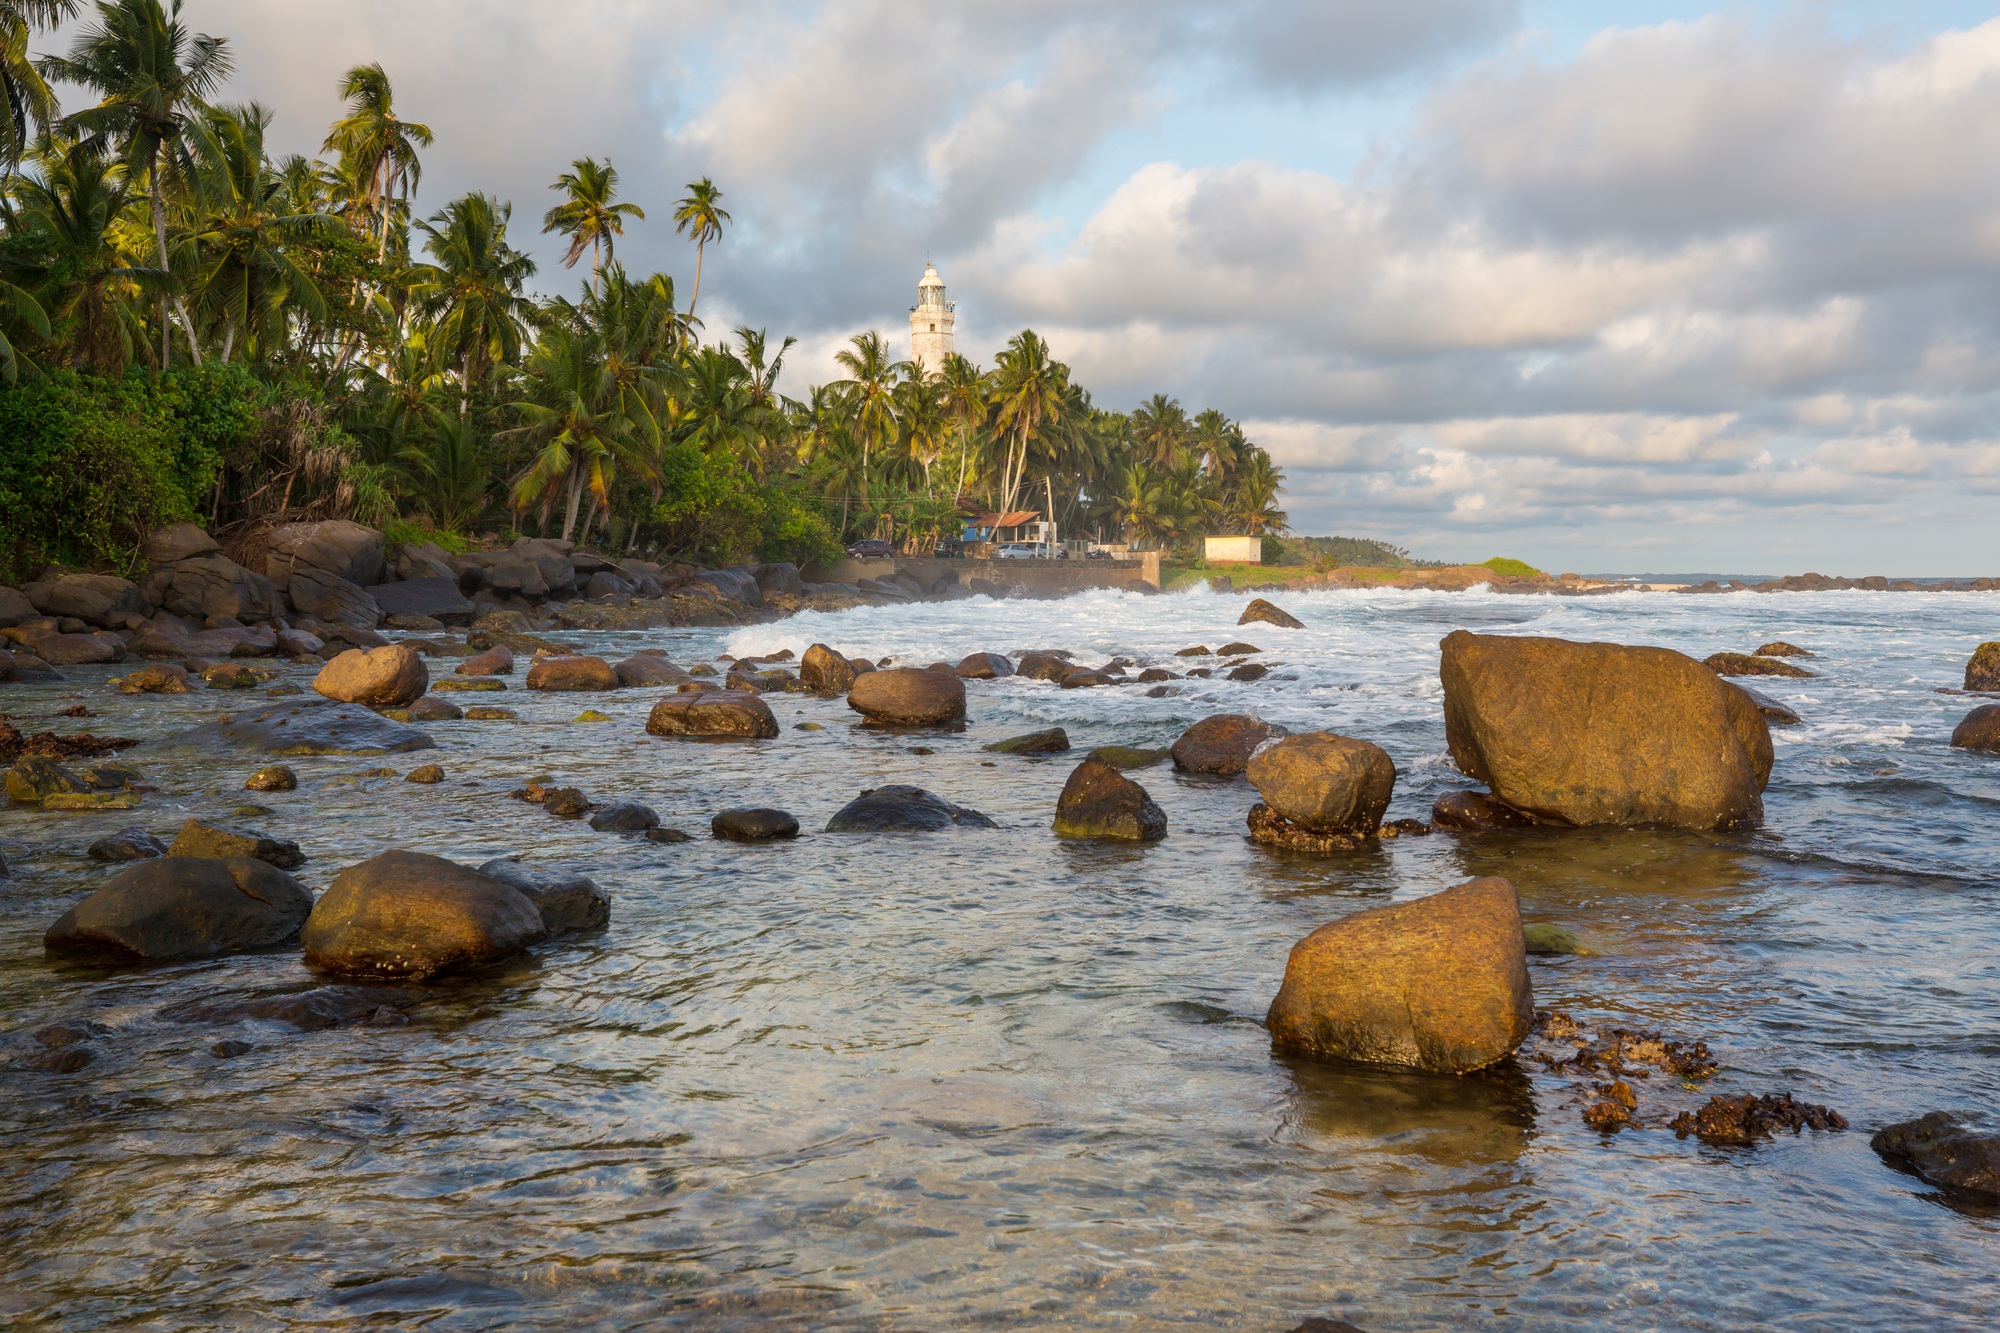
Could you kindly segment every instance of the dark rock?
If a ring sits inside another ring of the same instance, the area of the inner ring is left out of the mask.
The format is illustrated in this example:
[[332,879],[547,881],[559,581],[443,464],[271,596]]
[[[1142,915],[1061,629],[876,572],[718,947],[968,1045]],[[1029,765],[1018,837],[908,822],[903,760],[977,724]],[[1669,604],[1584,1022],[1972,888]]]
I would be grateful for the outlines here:
[[637,585],[618,573],[606,570],[592,573],[584,587],[584,596],[592,601],[619,596],[631,596],[637,592]]
[[1801,678],[1812,678],[1814,674],[1781,659],[1737,653],[1722,652],[1714,654],[1703,660],[1703,664],[1720,676],[1771,676]]
[[454,671],[456,675],[471,677],[490,677],[510,674],[515,668],[515,658],[511,650],[504,644],[496,644],[461,661]]
[[1265,1019],[1275,1047],[1308,1057],[1462,1074],[1486,1067],[1510,1054],[1531,1032],[1534,1014],[1516,893],[1510,881],[1489,876],[1412,902],[1359,912],[1317,929],[1292,948],[1282,986]]
[[1196,645],[1177,651],[1175,655],[1181,657],[1198,657],[1215,655],[1205,646]]
[[1323,731],[1290,736],[1255,750],[1247,765],[1247,776],[1276,815],[1310,833],[1373,837],[1393,795],[1397,769],[1387,753],[1372,743]]
[[239,662],[226,662],[212,665],[202,671],[201,678],[209,688],[228,690],[254,689],[268,683],[278,675],[276,671]]
[[1714,1096],[1694,1112],[1682,1112],[1670,1123],[1678,1139],[1694,1134],[1709,1143],[1747,1145],[1785,1129],[1797,1135],[1808,1127],[1817,1131],[1836,1132],[1848,1128],[1848,1121],[1837,1112],[1823,1106],[1795,1101],[1790,1093],[1774,1096]]
[[1058,837],[1149,842],[1167,836],[1167,818],[1142,787],[1108,765],[1086,760],[1072,772],[1060,797],[1053,826]]
[[662,700],[654,706],[649,715],[645,730],[652,735],[689,738],[768,739],[779,736],[778,725],[768,705],[758,695],[740,691],[705,690],[698,693],[679,694]]
[[1260,597],[1251,601],[1246,607],[1237,623],[1241,625],[1261,622],[1284,628],[1304,628],[1304,623],[1267,600]]
[[219,552],[220,544],[194,523],[182,522],[170,524],[153,532],[145,542],[145,555],[149,564],[155,566],[168,566],[186,560]]
[[534,663],[527,674],[526,685],[530,690],[579,692],[611,690],[619,687],[618,677],[609,664],[597,657],[577,655],[545,658]]
[[35,584],[24,590],[44,616],[70,617],[101,628],[122,627],[126,616],[145,617],[149,611],[139,587],[129,580],[112,575],[66,574],[50,584]]
[[[84,633],[39,632],[25,641],[24,645],[43,666],[87,665],[122,661],[126,655],[125,642],[115,635],[101,632]],[[20,654],[16,652],[15,673],[18,679],[48,678],[28,675]]]
[[30,754],[19,759],[6,775],[6,791],[11,800],[21,804],[40,804],[51,796],[85,793],[91,789],[88,782],[47,757]]
[[256,770],[244,783],[245,789],[262,792],[292,791],[298,787],[298,780],[295,772],[286,765],[272,765]]
[[218,553],[179,560],[169,568],[171,582],[163,600],[167,612],[196,619],[228,617],[240,620],[265,619],[282,613],[284,608],[275,585],[267,578],[242,567]]
[[1070,749],[1070,741],[1064,728],[1054,727],[1001,740],[982,746],[983,751],[1022,754],[1038,754],[1062,752]]
[[1245,772],[1252,753],[1262,741],[1286,735],[1285,728],[1241,714],[1224,714],[1202,719],[1187,729],[1172,745],[1171,754],[1176,768],[1184,772],[1231,776]]
[[322,570],[301,569],[292,574],[285,588],[293,606],[299,611],[332,625],[372,630],[381,620],[380,606],[366,588]]
[[1962,719],[1954,730],[1950,741],[1951,747],[2000,754],[2000,704],[1986,704],[1974,708]]
[[757,565],[753,572],[754,579],[761,591],[767,593],[777,593],[795,596],[803,595],[804,589],[798,568],[789,561]]
[[715,589],[722,597],[748,606],[761,607],[765,603],[756,579],[748,571],[740,566],[727,569],[704,571],[694,575],[695,580],[706,583]]
[[1241,665],[1227,672],[1227,679],[1238,681],[1255,681],[1269,674],[1269,668],[1261,664],[1252,663]]
[[1980,643],[1968,661],[1965,671],[1963,689],[1970,692],[2000,692],[2000,641]]
[[26,596],[16,588],[0,586],[0,628],[8,628],[36,618],[40,614]]
[[1355,850],[1366,845],[1371,834],[1314,831],[1297,824],[1274,811],[1266,803],[1258,802],[1251,807],[1246,820],[1251,839],[1262,844],[1287,850],[1323,854]]
[[815,643],[808,648],[801,659],[799,675],[802,682],[815,692],[824,696],[844,694],[852,688],[857,675],[856,665],[825,644]]
[[536,905],[512,885],[436,856],[392,850],[341,872],[312,910],[301,935],[307,965],[319,971],[347,975],[421,979],[447,971],[478,967],[505,959],[545,937],[548,930]]
[[867,673],[856,680],[848,695],[848,706],[863,715],[867,722],[880,725],[937,726],[965,720],[965,684],[954,675],[922,669],[894,668]]
[[1150,768],[1168,759],[1172,752],[1166,747],[1154,748],[1111,745],[1096,748],[1087,754],[1086,759],[1123,770]]
[[427,695],[415,701],[407,710],[409,722],[425,722],[459,720],[464,717],[464,711],[457,705],[446,699],[433,695]]
[[446,775],[441,766],[434,764],[425,764],[414,769],[403,778],[406,783],[422,785],[434,785],[444,781]]
[[340,654],[319,671],[312,688],[323,697],[343,703],[382,707],[403,707],[422,697],[429,687],[429,671],[421,656],[408,644],[394,644],[368,650],[350,649]]
[[1075,668],[1066,658],[1052,653],[1030,652],[1020,656],[1016,670],[1018,674],[1031,679],[1059,682]]
[[278,587],[288,587],[292,579],[304,573],[319,573],[364,588],[380,583],[383,572],[386,538],[382,532],[343,519],[283,525],[269,533],[264,573]]
[[1760,715],[1771,725],[1787,726],[1800,724],[1802,720],[1794,710],[1774,699],[1756,690],[1730,682],[1725,682],[1746,695]]
[[517,853],[485,862],[478,871],[511,886],[535,904],[551,937],[582,931],[603,929],[608,923],[610,914],[609,898],[593,880],[574,869],[528,864]]
[[1123,683],[1120,676],[1101,669],[1073,668],[1060,679],[1059,686],[1064,689],[1094,688]]
[[85,1021],[80,1023],[55,1023],[41,1029],[32,1034],[32,1039],[46,1049],[58,1049],[84,1043],[96,1038],[110,1035],[112,1029],[102,1023],[94,1021]]
[[297,658],[317,655],[325,649],[325,642],[316,635],[297,629],[289,629],[274,633],[274,648],[278,655],[290,658]]
[[676,685],[690,679],[689,674],[669,661],[665,656],[650,652],[641,652],[614,664],[613,671],[620,685],[628,688],[669,685]]
[[545,794],[541,803],[546,811],[554,817],[567,820],[579,819],[596,807],[580,788],[569,787],[549,790]]
[[171,857],[218,859],[237,858],[255,858],[284,870],[296,869],[307,860],[295,842],[273,838],[256,831],[230,827],[190,817],[183,826],[167,853]]
[[211,751],[228,749],[281,756],[318,755],[376,755],[434,748],[433,738],[415,728],[393,722],[361,706],[310,699],[300,699],[231,717],[165,738],[160,747]]
[[1761,657],[1784,657],[1791,656],[1811,658],[1817,655],[1809,651],[1784,641],[1773,641],[1757,648],[1755,655]]
[[1288,1333],[1366,1333],[1366,1331],[1347,1321],[1328,1317],[1314,1316],[1305,1319]]
[[1870,1147],[1890,1163],[1940,1188],[2000,1201],[2000,1134],[1972,1129],[1947,1112],[1931,1112],[1917,1119],[1886,1126],[1871,1137]]
[[1215,655],[1224,658],[1255,654],[1261,653],[1261,649],[1245,642],[1238,641],[1226,644],[1217,650]]
[[113,863],[131,862],[165,856],[168,851],[167,845],[148,831],[137,828],[127,828],[91,843],[87,854],[94,860]]
[[660,822],[657,813],[645,805],[636,803],[622,803],[602,809],[590,818],[591,828],[603,832],[643,832],[657,826]]
[[1434,827],[1458,831],[1486,831],[1502,828],[1532,827],[1550,822],[1514,808],[1483,792],[1469,790],[1447,793],[1437,798],[1433,806],[1432,817]]
[[908,785],[891,785],[865,791],[835,814],[826,826],[826,832],[913,832],[938,831],[953,827],[996,828],[995,822],[980,813],[955,805],[921,788]]
[[474,604],[462,594],[455,576],[441,577],[431,576],[378,585],[369,591],[384,616],[423,616],[445,625],[469,623],[475,612]]
[[645,840],[664,844],[673,844],[691,841],[693,836],[675,828],[663,826],[647,829],[643,835]]
[[752,842],[795,838],[799,833],[797,819],[785,811],[769,808],[737,807],[717,813],[711,820],[712,835],[719,839],[741,842]]
[[979,652],[968,655],[954,667],[955,674],[964,679],[993,679],[1011,676],[1016,673],[1013,663],[1003,655],[989,652]]
[[[281,1023],[303,1032],[322,1031],[369,1021],[385,1009],[393,1012],[412,1007],[424,998],[416,991],[383,986],[326,986],[309,990],[272,993],[247,998],[233,997],[182,1002],[161,1010],[160,1017],[172,1023],[223,1026],[246,1021]],[[248,1042],[218,1042],[210,1051],[225,1058],[251,1050]]]
[[198,958],[274,946],[296,937],[313,906],[310,894],[291,877],[265,861],[251,858],[215,859],[171,856],[144,860],[112,877],[104,886],[62,915],[44,936],[45,947],[49,953],[117,961]]
[[1146,668],[1140,672],[1137,678],[1139,683],[1152,683],[1182,678],[1176,673],[1159,668]]

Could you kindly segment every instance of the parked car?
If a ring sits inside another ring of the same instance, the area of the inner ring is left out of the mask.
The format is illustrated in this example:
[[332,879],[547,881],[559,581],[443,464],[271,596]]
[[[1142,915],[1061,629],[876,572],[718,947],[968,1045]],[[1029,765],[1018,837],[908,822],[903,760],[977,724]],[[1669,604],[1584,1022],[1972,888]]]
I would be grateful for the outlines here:
[[1068,559],[1068,551],[1042,543],[1017,542],[1002,545],[995,551],[995,558],[1004,559]]
[[894,548],[890,542],[879,539],[865,539],[851,545],[846,549],[849,556],[860,559],[879,559],[888,558],[894,554]]

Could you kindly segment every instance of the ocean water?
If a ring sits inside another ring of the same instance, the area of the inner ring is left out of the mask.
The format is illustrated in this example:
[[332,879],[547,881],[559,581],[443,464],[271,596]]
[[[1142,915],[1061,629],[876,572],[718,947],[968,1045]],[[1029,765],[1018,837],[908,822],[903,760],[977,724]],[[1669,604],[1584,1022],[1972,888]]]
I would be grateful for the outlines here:
[[[1375,1329],[1990,1328],[2000,1287],[2000,1218],[1889,1169],[1866,1147],[1870,1129],[1929,1110],[2000,1113],[2000,760],[1949,750],[1949,731],[1975,701],[1950,694],[1975,643],[2000,637],[2000,599],[1988,594],[1627,595],[1580,599],[1390,591],[1278,595],[1308,628],[1236,627],[1241,597],[1196,593],[871,608],[738,629],[563,636],[610,655],[659,644],[682,662],[825,643],[909,663],[1036,647],[1185,668],[1175,649],[1248,639],[1274,668],[1266,680],[1066,691],[1023,679],[972,683],[966,731],[913,737],[860,731],[842,701],[771,695],[781,739],[720,746],[645,738],[653,690],[586,696],[504,695],[520,721],[437,723],[435,753],[296,760],[298,792],[243,793],[254,760],[127,752],[161,790],[124,815],[0,809],[0,1042],[11,1057],[47,1022],[93,1020],[109,1028],[80,1072],[0,1071],[0,1322],[20,1328],[1286,1329],[1317,1313]],[[1047,829],[1058,790],[1084,748],[1167,742],[1198,717],[1232,710],[1377,741],[1400,768],[1391,817],[1416,816],[1464,780],[1445,756],[1436,642],[1453,628],[1744,652],[1779,637],[1815,650],[1816,679],[1752,681],[1805,719],[1779,730],[1763,828],[1729,837],[1658,830],[1527,831],[1402,839],[1338,858],[1277,854],[1245,840],[1248,784],[1137,771],[1171,823],[1167,841],[1144,848],[1059,843]],[[429,990],[408,1024],[323,1030],[169,1022],[169,1005],[315,985],[292,952],[120,971],[52,965],[40,932],[109,872],[82,855],[92,839],[131,823],[168,835],[188,815],[224,816],[248,798],[273,810],[248,822],[303,845],[308,886],[392,845],[476,860],[510,851],[587,867],[614,899],[610,929]],[[1710,1043],[1721,1070],[1699,1088],[1641,1087],[1642,1127],[1606,1137],[1580,1123],[1579,1087],[1530,1062],[1461,1080],[1321,1066],[1274,1057],[1260,1023],[1293,942],[1323,922],[1483,874],[1512,878],[1528,919],[1569,927],[1593,953],[1530,961],[1538,1007]],[[782,805],[808,832],[781,846],[634,843],[506,798],[535,776],[646,804],[694,834],[726,805]],[[66,684],[0,689],[17,726],[159,737],[246,702],[233,695],[123,698],[102,683],[123,668],[68,668]],[[1717,1093],[1790,1093],[1844,1112],[1853,1128],[1721,1149],[1664,1129],[1665,1110]],[[907,781],[993,816],[999,830],[868,837],[817,831],[854,794]],[[1068,728],[1077,753],[1032,760],[982,752],[982,743],[1049,724]],[[451,780],[415,787],[400,772],[435,759]],[[100,717],[39,721],[80,700]]]

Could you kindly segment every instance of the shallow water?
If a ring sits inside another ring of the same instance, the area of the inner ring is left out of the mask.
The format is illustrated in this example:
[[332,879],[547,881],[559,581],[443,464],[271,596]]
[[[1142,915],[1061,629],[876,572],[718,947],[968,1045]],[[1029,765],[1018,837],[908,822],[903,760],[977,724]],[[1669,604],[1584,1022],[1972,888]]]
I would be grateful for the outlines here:
[[[1930,1109],[1999,1110],[2000,764],[1945,744],[1971,700],[1947,695],[1975,642],[2000,636],[2000,601],[1984,594],[1634,595],[1580,600],[1402,592],[1279,595],[1310,628],[1235,627],[1242,599],[1208,594],[873,608],[743,629],[562,636],[612,654],[661,643],[681,662],[826,643],[916,664],[978,650],[1053,647],[1181,665],[1173,649],[1247,638],[1279,669],[1259,683],[1190,682],[1171,699],[1014,680],[973,684],[966,732],[912,737],[862,734],[841,702],[775,695],[779,741],[709,746],[643,738],[652,692],[499,698],[521,721],[437,723],[435,753],[296,760],[297,793],[242,793],[253,762],[128,754],[163,791],[124,815],[0,810],[0,1042],[62,1019],[110,1026],[79,1073],[0,1072],[0,1317],[17,1327],[92,1328],[1285,1328],[1318,1313],[1376,1329],[1987,1327],[2000,1285],[2000,1215],[1954,1206],[1868,1151],[1870,1128]],[[1278,855],[1246,842],[1247,784],[1134,773],[1168,812],[1171,837],[1150,849],[1058,844],[1046,825],[1073,760],[985,755],[983,742],[1059,723],[1077,745],[1166,742],[1197,717],[1230,710],[1376,740],[1402,770],[1391,816],[1419,816],[1460,778],[1444,756],[1436,641],[1455,626],[1667,645],[1699,655],[1785,638],[1819,651],[1819,679],[1754,681],[1807,719],[1780,731],[1764,830],[1734,838],[1647,830],[1414,837],[1338,859]],[[509,851],[585,864],[615,897],[607,933],[548,946],[492,975],[440,985],[407,1025],[314,1032],[165,1022],[171,1003],[312,985],[293,953],[105,973],[45,962],[40,931],[108,872],[82,855],[90,840],[134,822],[167,836],[188,814],[223,815],[249,799],[275,811],[247,822],[302,843],[309,886],[390,845],[476,860]],[[1598,952],[1530,963],[1538,1005],[1709,1040],[1723,1069],[1702,1092],[1790,1092],[1844,1111],[1854,1129],[1718,1150],[1653,1126],[1605,1139],[1579,1122],[1572,1088],[1527,1066],[1458,1081],[1317,1067],[1274,1058],[1260,1024],[1293,941],[1328,919],[1494,872],[1518,884],[1527,918],[1567,925]],[[780,804],[809,831],[786,846],[636,843],[551,819],[505,792],[543,775],[649,805],[691,833],[729,804]],[[68,668],[66,685],[0,690],[0,709],[29,721],[81,699],[102,716],[56,729],[157,737],[246,701],[235,695],[122,698],[102,685],[121,668]],[[865,836],[816,833],[862,787],[911,781],[995,817],[1000,831]],[[451,775],[442,787],[404,785],[399,773],[434,759]],[[226,1036],[254,1043],[233,1060],[207,1051]]]

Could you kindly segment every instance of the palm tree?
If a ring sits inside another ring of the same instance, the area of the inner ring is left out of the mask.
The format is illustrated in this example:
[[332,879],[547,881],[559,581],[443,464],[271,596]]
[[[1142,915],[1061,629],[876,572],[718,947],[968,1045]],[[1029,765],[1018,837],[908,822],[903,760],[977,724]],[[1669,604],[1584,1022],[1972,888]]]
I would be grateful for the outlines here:
[[523,283],[535,272],[534,260],[508,246],[505,235],[512,207],[477,193],[465,195],[419,225],[433,262],[411,269],[411,290],[421,314],[432,321],[432,338],[459,370],[462,415],[467,408],[472,387],[496,363],[513,362],[520,354],[524,325],[531,312],[531,302],[520,293]]
[[947,357],[939,373],[944,413],[954,425],[959,454],[959,476],[953,495],[954,500],[964,493],[972,450],[971,433],[985,420],[987,413],[987,383],[984,374],[967,358],[955,352]]
[[926,499],[932,496],[932,467],[942,455],[951,424],[939,378],[926,376],[920,366],[907,362],[904,377],[894,390],[894,404],[902,441],[908,460],[921,468]]
[[30,127],[46,132],[59,113],[56,97],[27,55],[27,43],[31,34],[73,16],[78,7],[77,0],[0,0],[0,174],[8,174],[17,168],[30,143]]
[[609,508],[611,481],[621,465],[648,477],[657,475],[658,436],[628,414],[614,378],[606,373],[599,344],[588,335],[557,325],[545,334],[528,364],[532,398],[511,405],[528,424],[496,435],[497,439],[519,439],[536,447],[538,453],[517,479],[512,496],[516,509],[540,502],[545,514],[553,498],[567,492],[562,537],[567,541],[575,529],[581,495],[587,487],[592,497],[592,518],[599,507]]
[[1165,394],[1157,393],[1131,414],[1131,430],[1134,441],[1150,465],[1156,469],[1170,469],[1177,463],[1183,450],[1188,431],[1186,414],[1179,403]]
[[[179,20],[180,0],[174,0],[171,18],[156,0],[99,0],[97,25],[79,36],[68,57],[43,60],[43,74],[89,88],[102,96],[98,105],[67,117],[64,128],[115,143],[129,170],[146,180],[160,273],[170,275],[167,233],[166,188],[169,180],[182,181],[192,169],[191,140],[210,95],[221,86],[233,67],[224,39],[190,32]],[[179,313],[194,362],[201,360],[195,329],[183,303],[176,295],[171,302]],[[171,360],[167,294],[161,296],[161,367]]]
[[990,404],[995,435],[1008,445],[1002,467],[1002,514],[1012,511],[1025,472],[1030,446],[1063,424],[1067,405],[1068,367],[1050,357],[1047,344],[1031,330],[1024,330],[1010,339],[1006,349],[998,355]]
[[730,215],[718,207],[722,194],[708,177],[701,180],[687,184],[688,195],[679,201],[673,216],[678,234],[688,235],[697,244],[697,272],[688,312],[692,318],[698,300],[705,243],[721,238],[724,224],[731,221]]
[[560,232],[570,239],[562,262],[566,268],[573,268],[587,248],[593,253],[593,287],[601,274],[603,262],[614,253],[614,238],[623,234],[623,219],[629,216],[644,220],[644,210],[634,203],[614,203],[619,176],[608,160],[602,163],[588,157],[573,161],[574,171],[561,174],[550,189],[568,193],[565,202],[545,213],[543,233]]
[[379,62],[351,68],[342,78],[338,94],[348,102],[347,114],[330,126],[322,151],[338,152],[346,162],[360,191],[358,203],[364,235],[371,227],[378,235],[377,261],[381,262],[387,254],[392,209],[388,204],[399,195],[406,202],[420,183],[421,163],[417,149],[431,147],[434,135],[426,125],[401,120],[394,111],[392,83]]
[[19,206],[14,221],[22,251],[17,262],[55,326],[51,337],[61,358],[103,375],[119,375],[147,342],[140,304],[156,271],[132,269],[119,251],[112,228],[128,203],[126,168],[90,146],[46,144],[36,157],[34,173],[16,178],[13,187]]
[[1280,534],[1288,529],[1288,515],[1276,507],[1276,498],[1282,492],[1285,478],[1282,470],[1274,466],[1268,454],[1260,448],[1250,445],[1250,451],[1223,506],[1224,515],[1247,535]]
[[872,330],[852,336],[849,348],[836,353],[835,360],[849,375],[836,383],[844,389],[851,415],[853,432],[862,449],[861,467],[862,487],[866,493],[872,454],[894,437],[896,427],[893,394],[894,382],[904,363],[893,361],[882,334]]

